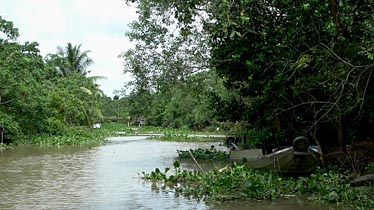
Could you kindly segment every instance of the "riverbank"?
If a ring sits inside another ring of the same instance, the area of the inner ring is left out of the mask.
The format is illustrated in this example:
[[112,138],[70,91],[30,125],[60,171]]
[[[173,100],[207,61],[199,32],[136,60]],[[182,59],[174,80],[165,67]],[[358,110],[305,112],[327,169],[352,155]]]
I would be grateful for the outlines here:
[[107,137],[122,136],[149,136],[150,139],[166,140],[175,141],[206,142],[217,141],[218,138],[223,139],[227,136],[223,132],[219,133],[214,131],[208,131],[203,133],[185,129],[176,129],[146,126],[144,127],[130,127],[124,124],[114,123],[104,123],[99,127],[78,126],[70,127],[61,133],[55,134],[37,134],[30,136],[20,138],[10,144],[25,144],[48,145],[62,146],[63,145],[79,145],[103,142]]

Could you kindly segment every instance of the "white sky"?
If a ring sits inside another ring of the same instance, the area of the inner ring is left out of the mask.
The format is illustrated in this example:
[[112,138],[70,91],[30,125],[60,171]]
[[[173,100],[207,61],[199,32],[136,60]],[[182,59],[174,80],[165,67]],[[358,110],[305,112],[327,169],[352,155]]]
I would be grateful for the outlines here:
[[135,9],[127,6],[122,0],[0,0],[0,15],[6,20],[13,22],[14,26],[19,29],[20,35],[19,40],[22,44],[26,41],[35,41],[39,43],[39,48],[43,57],[49,53],[56,53],[58,46],[65,47],[69,41],[74,45],[82,44],[81,51],[90,50],[89,57],[91,57],[95,63],[88,68],[91,72],[88,76],[105,76],[107,79],[99,81],[100,87],[107,96],[114,96],[113,91],[121,89],[125,81],[129,81],[131,77],[123,75],[123,59],[117,56],[133,46],[124,35],[129,29],[128,24],[137,18]]

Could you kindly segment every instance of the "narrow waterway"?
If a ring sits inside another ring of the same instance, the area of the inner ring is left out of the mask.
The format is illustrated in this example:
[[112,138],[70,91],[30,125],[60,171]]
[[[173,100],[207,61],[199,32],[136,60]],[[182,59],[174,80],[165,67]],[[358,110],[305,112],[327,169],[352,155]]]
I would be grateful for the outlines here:
[[[211,204],[181,197],[176,197],[172,189],[164,188],[142,180],[138,174],[142,172],[151,172],[157,167],[162,170],[167,167],[171,167],[177,156],[176,150],[186,150],[192,148],[208,148],[212,145],[219,149],[219,143],[188,143],[148,140],[144,137],[137,136],[135,137],[117,137],[109,138],[107,142],[101,145],[87,147],[57,147],[20,146],[0,151],[0,209],[109,209],[223,209],[301,209],[305,210],[324,209],[343,209],[342,207],[321,205],[292,200],[288,200],[273,202],[229,202],[218,204]],[[188,169],[195,169],[195,164],[188,162],[181,165]]]

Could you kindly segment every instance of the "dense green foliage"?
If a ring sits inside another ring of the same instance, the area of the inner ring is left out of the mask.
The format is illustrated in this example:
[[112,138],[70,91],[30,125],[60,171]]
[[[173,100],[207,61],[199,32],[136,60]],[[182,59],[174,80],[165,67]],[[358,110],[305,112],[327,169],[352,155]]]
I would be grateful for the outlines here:
[[276,174],[254,170],[241,165],[237,165],[221,170],[211,170],[203,174],[198,171],[193,171],[181,170],[179,162],[174,162],[174,174],[169,175],[170,168],[166,168],[163,173],[157,168],[150,173],[142,173],[143,179],[162,183],[175,188],[175,192],[184,196],[207,200],[221,200],[246,199],[267,200],[283,198],[289,196],[296,195],[306,195],[311,199],[318,201],[337,203],[352,204],[358,207],[365,208],[372,208],[374,205],[374,192],[372,187],[356,188],[349,185],[350,177],[342,175],[333,171],[328,171],[320,170],[309,177],[304,177],[292,178],[282,177]]
[[102,115],[100,109],[100,100],[101,93],[94,80],[97,78],[87,78],[85,75],[86,69],[92,61],[87,55],[88,51],[80,52],[80,46],[74,47],[69,43],[66,50],[59,48],[58,53],[48,55],[45,59],[40,55],[37,42],[28,42],[21,44],[16,40],[19,35],[18,29],[14,28],[12,22],[5,20],[0,17],[0,32],[2,32],[0,40],[0,125],[5,128],[4,137],[4,142],[32,142],[31,138],[25,136],[41,135],[63,135],[67,133],[67,126],[91,125],[93,123],[102,119]]
[[[358,141],[369,139],[373,140],[373,101],[374,37],[374,5],[372,0],[354,1],[341,0],[321,1],[317,0],[299,1],[279,1],[219,0],[215,1],[197,0],[184,1],[144,0],[128,0],[137,6],[139,19],[131,24],[132,30],[127,36],[137,43],[135,48],[124,53],[125,63],[125,72],[133,74],[136,79],[130,84],[134,89],[130,96],[135,99],[137,105],[146,104],[151,106],[139,111],[156,125],[164,125],[178,127],[200,125],[217,125],[221,122],[242,122],[242,133],[250,133],[255,145],[271,148],[280,144],[290,144],[293,138],[299,135],[306,135],[316,142],[327,148],[332,146],[344,152],[346,143],[353,144]],[[191,81],[198,78],[204,85],[195,86]],[[194,92],[196,86],[198,91]]]
[[[45,133],[31,135],[26,139],[20,139],[15,143],[29,143],[43,145],[53,145],[57,146],[64,145],[79,145],[87,143],[99,143],[105,140],[105,138],[116,136],[126,136],[147,135],[149,140],[175,141],[178,142],[216,142],[221,139],[210,137],[199,137],[189,136],[188,134],[195,135],[192,131],[177,129],[147,126],[139,127],[129,126],[126,124],[115,122],[102,122],[100,128],[94,128],[86,126],[69,126],[68,128],[57,134]],[[206,158],[223,159],[223,155],[227,158],[228,155],[221,151],[217,151],[214,147],[203,152],[201,148],[196,150],[201,152],[196,158]]]
[[[103,142],[106,138],[111,136],[136,135],[136,131],[132,130],[132,127],[127,127],[126,125],[118,123],[102,123],[100,129],[95,129],[90,127],[84,126],[69,126],[69,129],[65,129],[63,133],[51,135],[50,133],[46,133],[35,135],[33,135],[27,139],[22,141],[18,141],[17,143],[29,143],[43,145],[52,145],[56,146],[67,145],[79,145],[89,143],[98,143]],[[120,131],[120,134],[116,133]]]

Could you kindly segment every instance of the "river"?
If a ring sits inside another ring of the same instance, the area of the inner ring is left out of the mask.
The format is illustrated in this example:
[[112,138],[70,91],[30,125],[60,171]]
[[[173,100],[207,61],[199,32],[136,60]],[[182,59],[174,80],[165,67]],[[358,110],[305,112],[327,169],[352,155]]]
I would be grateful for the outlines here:
[[[172,189],[162,187],[142,180],[138,174],[144,171],[148,173],[158,168],[162,170],[167,167],[171,167],[177,156],[176,150],[186,150],[192,148],[208,148],[212,145],[219,149],[225,149],[220,147],[218,143],[200,143],[147,140],[146,137],[135,136],[133,137],[116,137],[108,138],[106,142],[100,145],[96,145],[76,147],[71,146],[57,147],[26,145],[0,150],[0,209],[91,209],[103,210],[122,209],[191,209],[204,210],[217,209],[221,210],[236,209],[275,209],[279,210],[292,209],[314,210],[319,209],[348,209],[341,206],[316,204],[295,199],[276,201],[249,201],[217,203],[209,203],[176,196]],[[192,161],[186,161],[181,167],[188,169],[197,169]],[[202,165],[207,168],[213,165]]]

